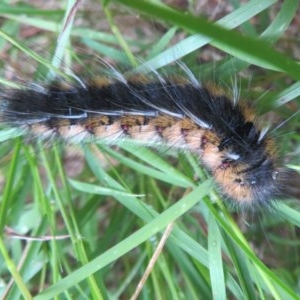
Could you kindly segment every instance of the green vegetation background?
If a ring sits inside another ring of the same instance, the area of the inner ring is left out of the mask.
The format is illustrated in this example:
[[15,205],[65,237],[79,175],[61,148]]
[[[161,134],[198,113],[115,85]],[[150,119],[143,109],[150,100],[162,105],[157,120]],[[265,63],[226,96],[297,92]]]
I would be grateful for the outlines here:
[[[157,151],[128,143],[113,147],[89,143],[75,146],[66,145],[62,142],[36,142],[20,137],[18,131],[5,128],[0,132],[1,184],[0,209],[0,294],[7,299],[127,299],[132,296],[168,224],[173,224],[173,228],[141,292],[140,299],[299,299],[299,246],[300,206],[298,201],[289,199],[275,204],[274,209],[259,213],[255,210],[243,211],[228,205],[214,189],[212,181],[193,156],[187,153],[176,153],[167,149]],[[298,118],[300,84],[299,47],[299,16],[298,1],[253,0],[242,4],[238,1],[168,1],[169,5],[157,0],[69,1],[10,1],[0,3],[0,30],[1,80],[3,90],[29,82],[47,82],[53,73],[68,77],[73,72],[87,78],[107,69],[106,62],[118,68],[132,66],[140,71],[174,72],[179,69],[174,62],[179,60],[185,63],[199,79],[213,78],[232,89],[235,79],[242,97],[254,101],[265,123],[279,124],[288,119],[286,123],[275,132],[278,138],[278,150],[286,156],[285,162],[299,171],[299,125]]]

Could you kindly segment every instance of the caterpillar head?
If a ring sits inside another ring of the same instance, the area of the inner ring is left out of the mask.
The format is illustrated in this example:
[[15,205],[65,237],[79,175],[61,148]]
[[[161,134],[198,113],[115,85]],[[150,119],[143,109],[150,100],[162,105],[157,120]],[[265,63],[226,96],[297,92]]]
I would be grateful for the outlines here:
[[209,142],[206,143],[203,149],[202,159],[204,163],[212,173],[217,184],[220,188],[224,195],[240,206],[247,207],[256,207],[272,203],[271,201],[291,194],[292,189],[294,194],[298,188],[292,181],[300,176],[289,170],[278,166],[278,156],[274,142],[269,136],[262,136],[257,126],[252,122],[246,122],[242,120],[243,122],[239,121],[238,126],[235,130],[228,131],[226,135],[214,135],[218,138],[212,139],[209,135]]
[[249,207],[256,207],[268,204],[273,200],[284,198],[290,196],[299,198],[300,192],[300,175],[296,172],[289,169],[278,166],[278,159],[272,139],[267,138],[254,145],[249,149],[244,149],[238,153],[233,153],[232,148],[222,149],[221,154],[222,159],[218,166],[213,171],[215,180],[225,195],[239,205]]

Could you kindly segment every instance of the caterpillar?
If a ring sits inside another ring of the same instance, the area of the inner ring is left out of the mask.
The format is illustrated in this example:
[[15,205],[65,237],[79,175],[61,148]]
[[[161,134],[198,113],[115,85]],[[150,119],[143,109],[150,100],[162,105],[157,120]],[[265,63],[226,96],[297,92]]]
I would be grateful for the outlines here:
[[262,128],[254,110],[249,101],[241,101],[223,89],[211,82],[202,83],[183,65],[179,64],[188,76],[184,78],[176,76],[148,76],[141,74],[125,76],[115,70],[113,77],[100,76],[85,83],[79,82],[75,84],[65,85],[54,82],[45,87],[29,86],[23,89],[11,89],[2,93],[0,109],[0,118],[7,126],[18,127],[24,135],[29,134],[34,137],[49,140],[58,138],[73,142],[98,141],[112,145],[130,139],[148,146],[166,145],[170,147],[192,152],[212,175],[216,184],[225,197],[240,206],[259,206],[271,203],[273,199],[283,198],[288,192],[287,186],[292,176],[292,172],[280,164],[274,140],[268,134],[266,129]]

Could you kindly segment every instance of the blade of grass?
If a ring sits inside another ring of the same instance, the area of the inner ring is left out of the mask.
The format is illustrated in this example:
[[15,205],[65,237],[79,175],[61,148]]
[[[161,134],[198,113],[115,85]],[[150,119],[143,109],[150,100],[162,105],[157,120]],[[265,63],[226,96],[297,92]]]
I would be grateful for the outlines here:
[[209,266],[211,285],[214,300],[223,300],[227,299],[226,294],[225,281],[223,267],[221,247],[221,235],[217,224],[213,216],[210,214],[208,225],[208,232],[209,230],[208,239]]
[[14,263],[10,257],[8,252],[7,251],[6,246],[3,239],[3,235],[1,233],[0,238],[0,251],[3,257],[7,268],[13,277],[20,290],[21,294],[23,295],[24,299],[29,299],[27,300],[33,299],[30,292],[27,287],[19,273]]

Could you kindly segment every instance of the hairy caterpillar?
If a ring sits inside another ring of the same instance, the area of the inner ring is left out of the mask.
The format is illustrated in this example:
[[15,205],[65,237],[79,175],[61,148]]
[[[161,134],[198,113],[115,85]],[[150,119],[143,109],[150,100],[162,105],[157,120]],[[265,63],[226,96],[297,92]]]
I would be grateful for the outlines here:
[[189,77],[185,79],[167,76],[146,77],[142,74],[126,77],[115,71],[115,78],[101,77],[89,81],[85,84],[73,84],[68,86],[52,83],[48,87],[38,88],[12,89],[2,95],[0,115],[3,122],[10,126],[21,127],[22,133],[43,139],[61,138],[72,142],[99,141],[111,144],[117,144],[122,140],[131,139],[150,146],[165,144],[172,147],[193,152],[210,172],[224,195],[235,203],[244,206],[265,204],[286,194],[286,186],[292,173],[279,164],[274,142],[267,134],[267,130],[261,129],[253,109],[249,103],[231,99],[228,93],[211,83],[202,85],[185,66],[181,66]]

